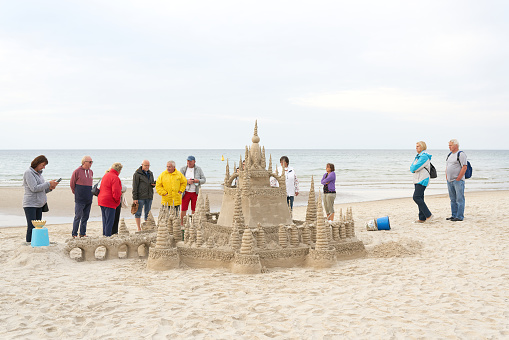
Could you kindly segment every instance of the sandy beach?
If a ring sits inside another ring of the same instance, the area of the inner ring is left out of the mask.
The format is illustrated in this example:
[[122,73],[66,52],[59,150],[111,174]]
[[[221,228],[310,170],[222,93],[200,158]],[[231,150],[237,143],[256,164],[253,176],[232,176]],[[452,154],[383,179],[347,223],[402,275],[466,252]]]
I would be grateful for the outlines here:
[[[95,339],[138,338],[149,339],[180,338],[213,339],[264,339],[281,338],[304,339],[411,339],[422,338],[501,339],[509,337],[509,195],[506,190],[505,191],[467,192],[464,222],[451,222],[444,219],[450,215],[448,195],[427,196],[426,200],[436,219],[423,225],[411,223],[417,218],[417,207],[410,198],[337,205],[335,209],[353,207],[356,236],[365,243],[367,254],[364,258],[338,262],[335,267],[323,270],[304,268],[276,268],[259,275],[236,275],[224,270],[182,268],[161,272],[147,271],[145,259],[123,259],[103,261],[77,262],[64,256],[63,249],[71,231],[71,222],[48,226],[52,246],[35,249],[23,244],[26,227],[0,228],[0,260],[2,271],[0,283],[0,338],[5,339],[71,339],[78,338]],[[4,214],[20,214],[20,188],[1,188],[0,212]],[[49,194],[50,214],[72,215],[73,205],[71,191]],[[391,231],[366,231],[365,224],[369,219],[390,216]],[[100,236],[101,222],[90,222],[88,236]],[[211,194],[211,210],[218,210],[222,196]],[[134,218],[126,211],[126,223],[131,232],[135,230]],[[304,219],[305,207],[296,207],[293,218]],[[93,214],[100,215],[95,205]]]

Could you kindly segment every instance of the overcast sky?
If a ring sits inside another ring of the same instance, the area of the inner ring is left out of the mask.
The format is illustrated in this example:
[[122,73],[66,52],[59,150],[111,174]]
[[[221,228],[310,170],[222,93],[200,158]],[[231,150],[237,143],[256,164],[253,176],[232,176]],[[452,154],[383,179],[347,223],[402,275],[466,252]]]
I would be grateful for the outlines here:
[[446,149],[450,138],[458,138],[462,149],[509,149],[509,2],[505,1],[238,1],[117,0],[50,1],[0,0],[0,149],[180,148],[242,148],[249,143],[256,118],[262,143],[266,148],[383,148],[412,149],[419,140],[426,140],[429,149]]

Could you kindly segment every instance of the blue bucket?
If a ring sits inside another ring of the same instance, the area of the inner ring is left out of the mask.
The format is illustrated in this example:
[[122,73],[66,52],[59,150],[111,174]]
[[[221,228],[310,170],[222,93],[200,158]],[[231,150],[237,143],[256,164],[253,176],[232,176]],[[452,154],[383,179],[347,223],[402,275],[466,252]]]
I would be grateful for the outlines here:
[[389,217],[387,216],[379,218],[376,219],[377,225],[378,230],[390,230],[390,228]]
[[32,229],[32,233],[31,246],[34,247],[49,246],[49,240],[48,229],[44,227],[39,229],[37,228]]

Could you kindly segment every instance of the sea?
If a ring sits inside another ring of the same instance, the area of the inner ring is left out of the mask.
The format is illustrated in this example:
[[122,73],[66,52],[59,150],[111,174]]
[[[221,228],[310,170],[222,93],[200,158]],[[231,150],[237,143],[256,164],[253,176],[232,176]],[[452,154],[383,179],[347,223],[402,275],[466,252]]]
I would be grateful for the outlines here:
[[[413,192],[412,174],[408,170],[416,154],[414,150],[389,150],[267,149],[265,153],[267,165],[271,156],[273,169],[278,165],[281,156],[289,157],[291,166],[295,169],[300,185],[300,191],[309,191],[312,176],[315,182],[315,190],[321,188],[319,182],[325,172],[326,164],[331,162],[335,165],[337,180],[337,193],[336,203],[358,202],[411,196]],[[202,168],[207,179],[204,189],[221,190],[227,162],[232,173],[245,154],[245,149],[208,149],[192,150],[188,149],[174,150],[153,149],[149,150],[0,150],[0,187],[21,187],[24,172],[36,156],[43,154],[48,158],[49,163],[43,173],[46,180],[63,178],[60,185],[68,185],[73,171],[80,165],[83,155],[90,155],[93,159],[94,178],[97,182],[113,163],[118,162],[124,164],[119,178],[129,187],[132,185],[132,175],[144,159],[148,159],[156,177],[165,170],[167,161],[171,160],[175,161],[178,169],[186,165],[186,158],[190,155],[196,156],[196,164]],[[474,169],[472,178],[467,180],[466,190],[509,190],[509,150],[464,150]],[[445,160],[450,150],[427,150],[438,173],[438,178],[432,180],[425,194],[447,193],[445,178]]]
[[[271,157],[273,170],[278,164],[281,156],[287,156],[296,172],[302,192],[309,191],[312,177],[314,178],[315,190],[321,190],[320,180],[325,172],[326,164],[331,163],[335,164],[337,196],[336,204],[398,198],[412,196],[414,188],[409,168],[416,154],[415,150],[369,150],[317,149],[267,149],[265,153],[267,166]],[[119,177],[128,187],[132,187],[132,175],[144,159],[148,159],[156,177],[165,170],[167,161],[174,160],[178,169],[186,165],[186,159],[190,154],[196,157],[196,164],[202,168],[208,180],[202,189],[221,190],[225,175],[227,162],[232,173],[245,154],[245,149],[206,149],[194,150],[188,149],[174,150],[170,149],[130,150],[123,149],[107,150],[0,150],[0,187],[22,187],[23,174],[35,157],[43,154],[50,160],[43,173],[45,180],[62,178],[61,185],[68,186],[73,171],[80,165],[83,155],[90,155],[93,159],[94,181],[98,181],[115,161],[124,164]],[[473,168],[473,176],[466,182],[466,191],[509,190],[509,150],[464,150]],[[432,179],[426,191],[426,195],[448,193],[445,178],[445,160],[450,150],[426,150],[432,157],[432,164],[437,168],[438,178]],[[0,206],[0,227],[11,225],[14,221],[22,226],[24,217],[2,215]],[[295,201],[296,207],[308,204],[304,197]],[[70,217],[61,217],[62,221],[68,221]]]

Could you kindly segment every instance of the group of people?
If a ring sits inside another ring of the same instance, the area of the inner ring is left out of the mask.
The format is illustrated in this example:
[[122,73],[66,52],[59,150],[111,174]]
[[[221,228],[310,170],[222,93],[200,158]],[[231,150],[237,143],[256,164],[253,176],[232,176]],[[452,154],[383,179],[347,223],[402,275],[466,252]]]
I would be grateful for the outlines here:
[[[327,163],[326,167],[326,171],[321,180],[321,184],[323,185],[323,203],[328,220],[333,221],[334,219],[334,202],[336,195],[336,190],[335,185],[336,179],[334,163]],[[286,156],[282,156],[280,159],[280,167],[278,167],[278,173],[285,173],[285,183],[287,194],[287,203],[291,210],[293,210],[294,197],[299,195],[299,182],[294,168],[289,165],[291,160]],[[271,186],[278,188],[279,184],[275,178],[271,176]]]
[[[451,221],[463,221],[464,217],[465,201],[464,191],[465,187],[465,175],[468,163],[466,154],[459,150],[459,142],[455,139],[449,140],[449,148],[450,152],[446,159],[446,178],[451,208],[451,216],[445,219]],[[425,142],[421,141],[416,143],[416,148],[417,154],[409,169],[413,174],[414,190],[413,199],[417,205],[419,211],[417,223],[424,223],[433,219],[433,216],[426,204],[424,200],[424,192],[429,183],[431,171],[431,160],[432,156],[426,152],[427,147]]]
[[[197,199],[201,185],[205,184],[206,178],[202,169],[196,165],[196,159],[192,155],[187,158],[187,164],[178,171],[174,161],[168,161],[166,169],[155,180],[148,160],[144,160],[133,176],[133,186],[132,195],[133,201],[138,207],[135,213],[135,219],[138,231],[141,230],[141,216],[143,212],[146,222],[152,205],[154,190],[162,197],[162,204],[180,211],[181,224],[191,204],[192,213],[195,213]],[[32,220],[42,220],[42,213],[48,210],[46,194],[56,188],[60,180],[45,181],[42,175],[43,170],[49,162],[43,154],[35,158],[23,176],[24,195],[23,206],[27,222],[26,242],[31,242],[33,225]],[[110,236],[118,232],[118,226],[122,204],[123,194],[126,190],[126,186],[122,184],[119,175],[123,167],[121,163],[114,163],[101,179],[99,184],[98,204],[101,208],[104,236]],[[86,155],[71,176],[70,186],[75,198],[75,214],[72,231],[72,237],[87,237],[86,230],[93,198],[92,190],[93,184],[92,158]],[[464,218],[465,198],[464,194],[465,182],[465,173],[467,169],[467,155],[459,149],[459,142],[453,138],[449,143],[450,152],[446,160],[446,177],[451,207],[451,215],[447,220],[461,222]],[[424,200],[424,191],[429,184],[431,168],[431,155],[426,152],[426,142],[420,141],[416,143],[417,154],[409,168],[413,174],[414,190],[413,199],[417,205],[419,211],[417,223],[424,223],[434,218]],[[334,202],[336,195],[336,177],[334,164],[327,162],[326,171],[321,180],[323,187],[323,201],[328,220],[334,221]],[[281,156],[280,161],[279,173],[285,173],[288,205],[292,211],[295,197],[299,195],[299,182],[294,168],[290,166],[290,159],[286,156]],[[278,182],[272,177],[271,186],[278,186]]]
[[[196,158],[190,155],[187,159],[187,164],[178,171],[174,161],[168,161],[166,170],[155,180],[148,160],[143,160],[142,165],[133,173],[133,188],[132,193],[133,203],[138,206],[135,216],[138,231],[141,231],[141,216],[143,212],[146,221],[152,206],[154,187],[162,199],[162,204],[174,208],[181,213],[181,224],[188,211],[189,203],[193,214],[195,212],[197,199],[200,188],[207,180],[201,168],[196,165]],[[24,174],[23,179],[24,192],[23,205],[27,222],[26,242],[30,243],[33,229],[32,220],[41,220],[43,212],[48,211],[47,198],[46,194],[56,188],[60,181],[45,181],[42,175],[43,170],[49,162],[46,156],[42,155],[35,158]],[[124,166],[120,163],[114,163],[97,184],[98,194],[98,204],[101,208],[103,227],[103,236],[109,236],[118,233],[118,227],[124,194],[127,188],[121,181],[119,176]],[[82,157],[81,165],[73,171],[70,182],[70,186],[75,198],[75,214],[72,231],[72,237],[87,237],[86,230],[93,199],[93,172],[91,168],[93,163],[91,156]]]

